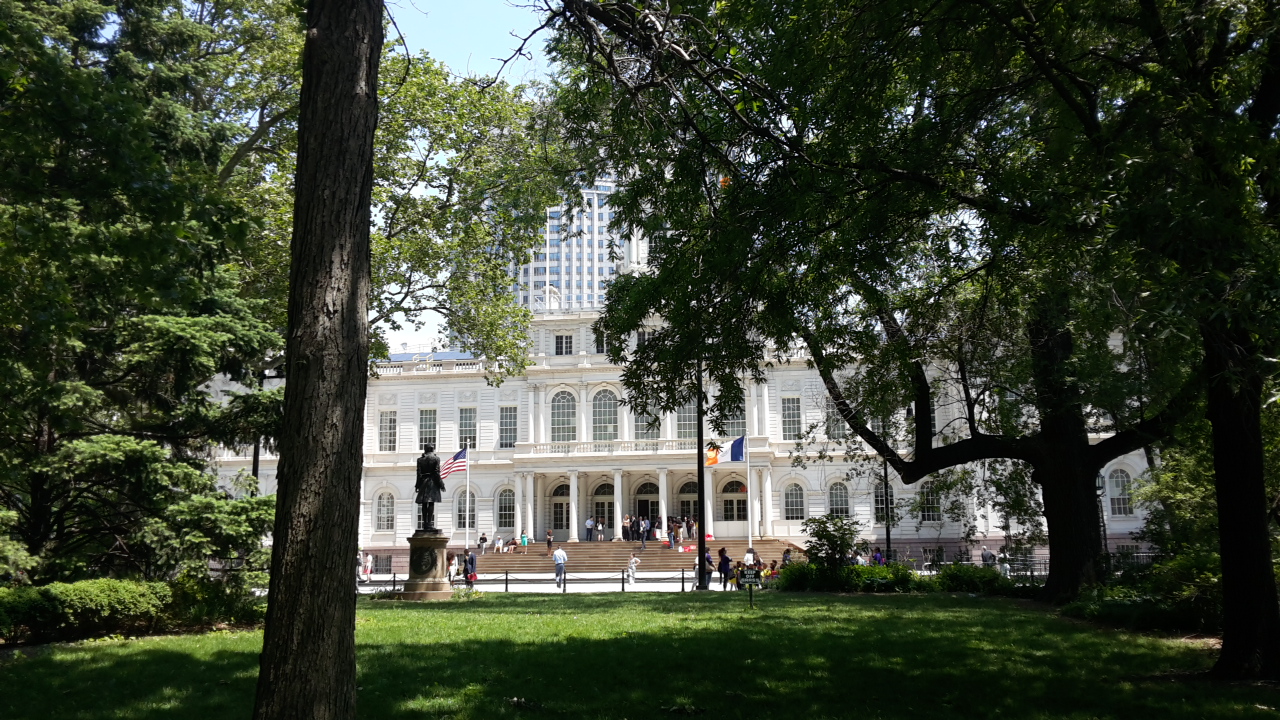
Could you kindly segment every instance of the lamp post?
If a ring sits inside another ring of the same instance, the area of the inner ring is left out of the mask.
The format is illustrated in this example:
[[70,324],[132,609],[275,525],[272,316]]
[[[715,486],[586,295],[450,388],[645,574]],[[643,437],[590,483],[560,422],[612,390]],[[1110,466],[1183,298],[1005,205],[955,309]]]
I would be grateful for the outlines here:
[[884,465],[884,471],[880,478],[881,486],[884,490],[884,555],[887,560],[893,558],[893,501],[889,499],[889,458],[881,455],[880,460]]
[[1104,499],[1106,495],[1106,481],[1102,473],[1098,472],[1096,479],[1096,492],[1098,500],[1098,508],[1099,524],[1104,553],[1109,556],[1109,546],[1107,538],[1107,529],[1105,507]]
[[696,362],[697,379],[696,404],[698,471],[697,483],[698,533],[698,554],[697,563],[698,571],[696,588],[703,591],[708,590],[709,581],[705,559],[707,551],[706,540],[706,518],[701,516],[707,512],[705,500],[705,486],[704,411],[702,384],[702,368],[701,355]]

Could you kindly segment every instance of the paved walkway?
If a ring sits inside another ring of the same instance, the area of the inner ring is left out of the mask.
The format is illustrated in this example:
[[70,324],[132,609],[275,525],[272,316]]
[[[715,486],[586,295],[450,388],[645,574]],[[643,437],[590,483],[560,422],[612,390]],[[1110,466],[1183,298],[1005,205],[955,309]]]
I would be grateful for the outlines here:
[[[661,572],[637,572],[637,582],[622,587],[621,578],[618,573],[584,573],[580,575],[569,571],[566,588],[556,587],[553,573],[529,573],[511,574],[509,579],[500,574],[494,575],[480,574],[474,586],[482,592],[559,593],[652,592],[675,592],[692,591],[697,578],[692,571],[686,572],[683,585],[679,573]],[[379,577],[372,581],[358,586],[358,592],[366,594],[391,589],[392,581],[390,577],[383,579]],[[710,584],[712,591],[721,592],[719,576],[712,574]],[[397,589],[403,585],[404,578],[396,578],[395,583]]]

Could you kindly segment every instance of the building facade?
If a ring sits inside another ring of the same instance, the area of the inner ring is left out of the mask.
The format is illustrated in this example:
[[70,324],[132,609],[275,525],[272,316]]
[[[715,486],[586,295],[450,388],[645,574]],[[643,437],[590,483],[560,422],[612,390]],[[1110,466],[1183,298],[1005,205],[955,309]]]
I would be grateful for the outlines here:
[[[861,537],[873,545],[884,544],[883,467],[872,453],[818,460],[817,449],[844,439],[840,423],[827,424],[828,403],[819,376],[800,359],[767,367],[766,382],[749,386],[744,414],[720,442],[747,435],[749,462],[721,463],[706,469],[706,507],[697,507],[697,419],[692,405],[648,423],[618,401],[625,397],[618,367],[611,365],[590,329],[595,311],[558,310],[536,314],[531,331],[532,364],[523,375],[489,386],[481,361],[459,353],[393,356],[369,382],[366,406],[360,532],[360,547],[376,559],[376,571],[403,573],[407,570],[408,538],[421,523],[414,497],[416,461],[425,445],[432,443],[443,460],[466,445],[470,470],[448,476],[443,502],[437,505],[437,526],[450,535],[452,546],[474,545],[479,536],[510,538],[525,533],[537,544],[549,529],[557,542],[584,541],[587,517],[597,518],[604,538],[613,538],[624,516],[705,518],[705,530],[718,538],[803,538],[803,520],[833,512],[857,519]],[[980,545],[999,546],[1004,542],[1003,518],[971,502],[966,510],[977,534],[965,540],[966,524],[948,519],[927,481],[904,487],[889,470],[889,503],[900,508],[914,502],[918,517],[904,517],[891,528],[896,555],[923,563],[943,554],[948,561]],[[1140,451],[1114,460],[1104,471],[1107,486],[1101,504],[1111,550],[1135,549],[1129,536],[1143,521],[1128,494],[1129,483],[1147,468]],[[227,450],[219,460],[219,473],[229,476],[249,468],[248,450]],[[261,459],[261,492],[274,492],[274,457]],[[794,463],[800,436],[808,436],[804,468]]]

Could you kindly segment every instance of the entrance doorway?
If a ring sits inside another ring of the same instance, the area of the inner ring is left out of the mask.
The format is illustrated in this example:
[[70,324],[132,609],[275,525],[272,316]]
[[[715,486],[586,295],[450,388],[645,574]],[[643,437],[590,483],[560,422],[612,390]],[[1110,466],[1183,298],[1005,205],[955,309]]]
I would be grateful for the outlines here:
[[553,539],[557,542],[565,542],[568,538],[568,526],[569,503],[561,501],[552,502],[552,521]]

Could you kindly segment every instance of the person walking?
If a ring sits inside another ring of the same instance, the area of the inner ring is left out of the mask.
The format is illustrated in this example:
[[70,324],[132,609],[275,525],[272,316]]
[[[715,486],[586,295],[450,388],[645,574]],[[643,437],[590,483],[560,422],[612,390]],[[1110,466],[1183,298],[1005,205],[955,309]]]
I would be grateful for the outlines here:
[[565,565],[567,561],[567,556],[562,546],[558,546],[552,555],[555,565],[555,570],[556,584],[557,588],[562,587],[565,577]]
[[627,573],[627,580],[628,584],[635,584],[638,565],[641,560],[637,557],[636,553],[632,553],[628,564]]
[[733,567],[732,561],[727,552],[726,547],[719,548],[719,560],[717,569],[720,574],[722,585],[722,591],[727,590],[729,578],[732,573]]
[[650,524],[648,518],[643,518],[640,523],[641,530],[640,531],[641,549],[643,550],[647,549],[647,539],[649,534]]
[[594,539],[593,535],[595,527],[595,522],[594,517],[588,517],[585,522],[585,540],[589,542]]
[[546,556],[550,557],[552,555],[553,535],[552,530],[548,529],[546,532],[546,536],[545,540],[547,549]]
[[676,534],[674,518],[669,516],[666,518],[666,527],[669,545],[672,550],[676,550]]
[[465,569],[466,577],[466,584],[468,589],[474,589],[474,583],[477,578],[477,557],[474,550],[468,553]]
[[996,564],[996,555],[989,550],[987,546],[982,546],[981,559],[982,565],[987,568],[993,568]]

